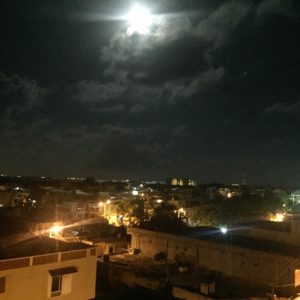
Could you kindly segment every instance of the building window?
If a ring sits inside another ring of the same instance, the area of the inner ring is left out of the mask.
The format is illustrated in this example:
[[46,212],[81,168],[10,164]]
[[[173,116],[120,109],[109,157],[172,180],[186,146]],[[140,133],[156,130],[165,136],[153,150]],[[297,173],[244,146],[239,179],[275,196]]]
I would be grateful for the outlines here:
[[6,277],[0,277],[0,294],[3,293],[5,293]]
[[75,267],[67,267],[53,270],[49,270],[51,280],[50,285],[50,297],[54,297],[71,293],[72,279],[72,274],[77,272],[77,268]]
[[57,275],[59,276],[54,276],[52,277],[51,292],[51,297],[53,297],[61,295],[62,279],[62,275]]

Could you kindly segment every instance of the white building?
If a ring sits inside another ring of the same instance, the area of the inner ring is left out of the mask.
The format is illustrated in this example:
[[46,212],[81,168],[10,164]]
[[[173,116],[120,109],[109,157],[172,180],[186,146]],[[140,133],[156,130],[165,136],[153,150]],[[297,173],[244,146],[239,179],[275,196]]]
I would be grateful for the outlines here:
[[96,249],[94,247],[79,243],[67,243],[43,236],[31,238],[27,240],[6,246],[0,249],[0,300],[43,300],[55,298],[60,300],[86,300],[95,298],[96,268]]

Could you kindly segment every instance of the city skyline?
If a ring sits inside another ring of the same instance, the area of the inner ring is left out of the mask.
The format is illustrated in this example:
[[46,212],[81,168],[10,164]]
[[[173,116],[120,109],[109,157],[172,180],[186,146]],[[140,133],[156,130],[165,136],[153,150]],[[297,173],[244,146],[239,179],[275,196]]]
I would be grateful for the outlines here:
[[[290,0],[230,1],[181,1],[177,0],[151,1],[59,1],[25,1],[16,0],[1,4],[0,69],[0,96],[2,107],[0,114],[0,173],[41,176],[152,179],[165,179],[169,177],[195,178],[199,182],[216,182],[233,183],[245,180],[251,184],[268,184],[284,186],[297,186],[300,180],[299,91],[300,58],[297,52],[300,46],[299,2]],[[137,2],[148,10],[152,18],[146,28],[138,28],[127,16]]]

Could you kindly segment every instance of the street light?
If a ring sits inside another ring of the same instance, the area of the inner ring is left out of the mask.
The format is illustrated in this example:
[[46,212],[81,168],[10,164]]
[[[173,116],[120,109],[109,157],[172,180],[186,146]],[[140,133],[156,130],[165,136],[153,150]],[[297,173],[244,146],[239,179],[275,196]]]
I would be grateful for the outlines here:
[[50,228],[49,233],[49,237],[59,237],[61,235],[63,228],[64,227],[58,224],[57,224],[55,225],[54,225]]
[[227,227],[224,226],[220,227],[220,229],[221,233],[226,234],[228,231]]

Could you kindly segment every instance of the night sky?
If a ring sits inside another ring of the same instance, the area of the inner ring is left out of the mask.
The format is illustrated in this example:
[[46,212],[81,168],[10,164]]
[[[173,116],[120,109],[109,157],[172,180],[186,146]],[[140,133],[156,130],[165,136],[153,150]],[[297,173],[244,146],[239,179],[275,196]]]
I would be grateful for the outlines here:
[[135,2],[126,0],[2,0],[0,6],[1,23],[0,28],[0,172],[5,174],[51,176],[93,176],[99,178],[163,179],[169,177],[193,177],[200,183],[216,182],[239,183],[244,179],[250,184],[263,184],[300,186],[300,0],[227,1],[211,0],[152,0],[138,1],[154,14],[149,34],[128,33],[128,21],[124,17]]

